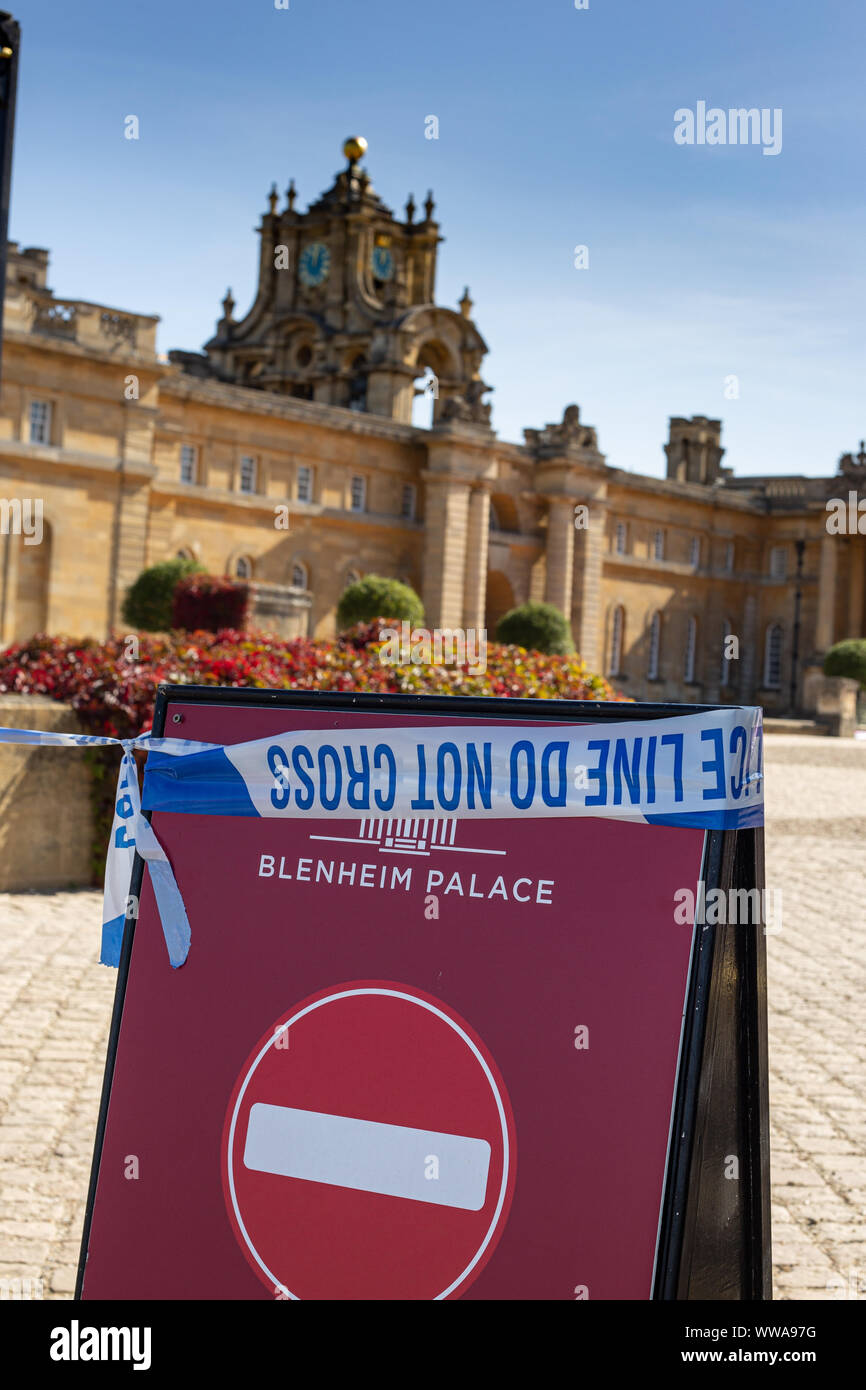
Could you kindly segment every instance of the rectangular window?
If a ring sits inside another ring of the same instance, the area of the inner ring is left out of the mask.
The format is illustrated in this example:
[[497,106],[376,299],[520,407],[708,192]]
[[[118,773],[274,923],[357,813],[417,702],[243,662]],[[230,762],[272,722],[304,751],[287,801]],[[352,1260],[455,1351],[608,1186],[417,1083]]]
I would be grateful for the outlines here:
[[700,537],[692,537],[690,544],[690,564],[692,568],[696,569],[700,567],[701,551],[701,541]]
[[248,493],[256,493],[257,461],[254,456],[242,456],[240,463],[240,491]]
[[726,543],[725,556],[725,570],[729,573],[733,572],[735,560],[735,544],[732,540]]
[[297,500],[307,503],[311,503],[313,499],[313,477],[312,468],[308,466],[299,466],[297,470]]
[[770,576],[776,579],[784,579],[787,571],[787,550],[785,546],[773,546],[770,551]]
[[35,400],[30,403],[29,430],[29,442],[40,444],[51,444],[51,426],[52,406],[50,402]]
[[364,512],[366,509],[366,478],[359,476],[353,476],[351,482],[351,510],[355,512]]
[[405,484],[402,489],[401,508],[401,518],[409,520],[415,520],[416,497],[416,493],[414,485],[410,484]]
[[622,522],[617,522],[615,532],[615,552],[620,555],[626,554],[627,534],[627,530],[626,523]]
[[765,640],[764,665],[764,686],[769,689],[779,689],[781,684],[782,629],[780,625],[774,624],[767,629]]
[[653,551],[653,556],[656,561],[663,561],[665,552],[665,534],[663,529],[658,529],[654,532]]
[[181,446],[180,477],[182,482],[191,484],[197,482],[197,473],[198,451],[195,445],[185,444]]

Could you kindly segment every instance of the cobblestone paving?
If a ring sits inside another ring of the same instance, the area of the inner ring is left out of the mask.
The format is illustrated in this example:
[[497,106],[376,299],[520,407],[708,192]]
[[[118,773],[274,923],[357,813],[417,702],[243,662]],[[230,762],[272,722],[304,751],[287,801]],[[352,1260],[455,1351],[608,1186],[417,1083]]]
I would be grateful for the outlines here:
[[[866,1032],[862,1027],[866,958],[863,855],[866,824],[866,743],[777,734],[767,739],[768,800],[767,881],[783,900],[781,931],[768,937],[775,1291],[777,1299],[866,1297],[866,1120],[863,1109]],[[36,1296],[70,1298],[73,1290],[115,976],[115,972],[96,965],[101,895],[80,893],[0,895],[0,1292],[17,1289],[14,1280],[33,1280]]]

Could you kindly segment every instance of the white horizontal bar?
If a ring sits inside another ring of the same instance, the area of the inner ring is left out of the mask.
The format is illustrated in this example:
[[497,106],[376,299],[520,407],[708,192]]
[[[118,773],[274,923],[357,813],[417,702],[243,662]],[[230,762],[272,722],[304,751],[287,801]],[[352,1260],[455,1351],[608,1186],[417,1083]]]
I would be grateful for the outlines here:
[[244,1153],[244,1165],[249,1170],[468,1210],[480,1210],[485,1201],[491,1149],[485,1140],[261,1103],[251,1106]]

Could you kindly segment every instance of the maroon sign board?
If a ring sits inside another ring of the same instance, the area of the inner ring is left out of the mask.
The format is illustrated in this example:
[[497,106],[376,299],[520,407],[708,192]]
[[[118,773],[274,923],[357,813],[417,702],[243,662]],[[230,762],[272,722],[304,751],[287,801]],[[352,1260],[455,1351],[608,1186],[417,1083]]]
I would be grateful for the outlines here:
[[[541,1299],[760,1298],[770,1296],[763,934],[761,927],[696,927],[675,920],[676,893],[696,885],[762,887],[761,830],[718,831],[602,819],[276,820],[157,811],[151,823],[170,858],[192,928],[192,950],[181,969],[170,968],[150,884],[138,860],[132,886],[141,903],[126,925],[79,1271],[78,1296],[87,1299]],[[293,730],[448,726],[463,720],[536,724],[663,717],[672,707],[425,697],[386,697],[162,687],[153,731],[226,746]]]

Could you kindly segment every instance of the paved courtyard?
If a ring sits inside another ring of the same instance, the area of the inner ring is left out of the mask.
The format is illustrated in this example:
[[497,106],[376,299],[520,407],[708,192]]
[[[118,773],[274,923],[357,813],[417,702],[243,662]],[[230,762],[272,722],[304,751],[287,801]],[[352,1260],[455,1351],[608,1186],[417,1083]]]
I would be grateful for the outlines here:
[[[866,1297],[866,1119],[863,1108],[866,1032],[862,1026],[866,960],[864,845],[866,826],[866,743],[796,735],[774,735],[767,739],[768,804],[767,885],[783,894],[782,930],[768,938],[769,973],[775,1294],[780,1298]],[[115,975],[97,964],[101,894],[81,892],[51,895],[0,895],[0,1293],[15,1279],[33,1280],[46,1298],[70,1298],[73,1291]]]

